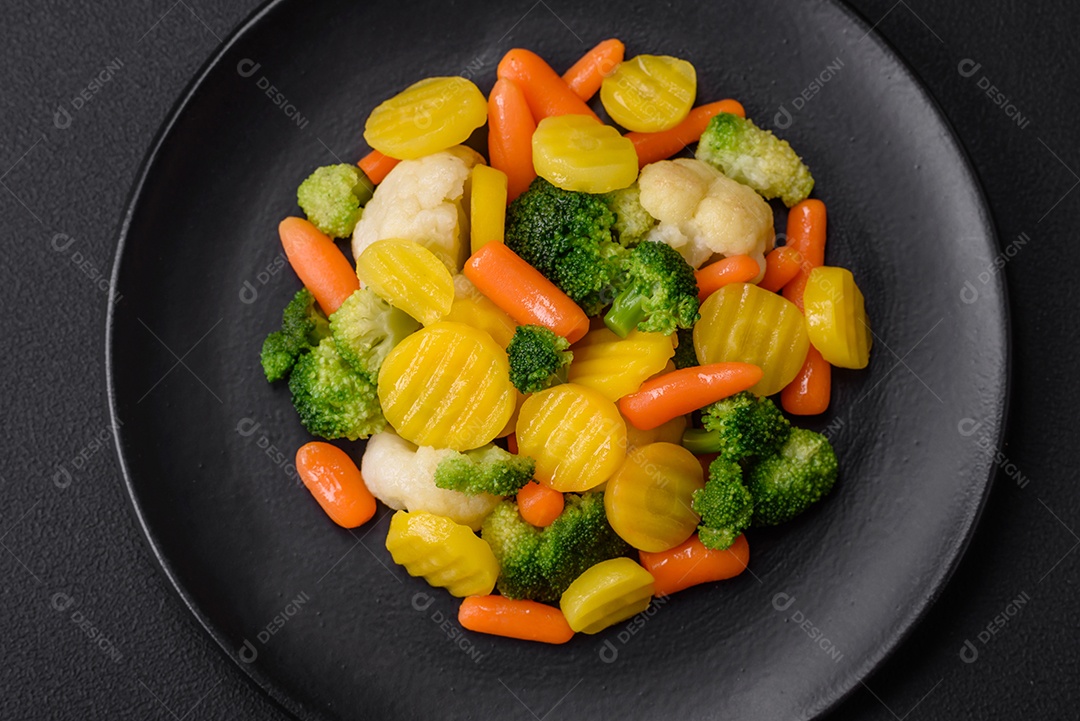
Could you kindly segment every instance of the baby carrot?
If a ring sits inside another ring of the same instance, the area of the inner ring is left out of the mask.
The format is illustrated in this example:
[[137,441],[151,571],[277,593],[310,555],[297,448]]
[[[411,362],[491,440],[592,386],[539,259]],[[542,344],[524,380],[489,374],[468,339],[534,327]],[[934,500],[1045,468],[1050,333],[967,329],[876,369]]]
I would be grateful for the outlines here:
[[543,59],[529,50],[515,48],[506,53],[498,65],[497,77],[512,80],[521,86],[533,117],[537,123],[546,117],[562,115],[587,115],[595,119],[599,119],[589,107]]
[[720,113],[730,113],[745,118],[745,110],[737,100],[726,99],[692,109],[686,118],[678,125],[668,130],[648,133],[638,132],[629,132],[625,136],[633,142],[639,158],[639,167],[668,158],[677,153],[690,144],[698,141],[712,117]]
[[544,326],[573,343],[582,338],[589,331],[589,319],[573,301],[539,272],[502,243],[488,243],[468,259],[463,271],[465,276],[487,297],[520,324],[532,324]]
[[803,309],[803,291],[811,270],[824,264],[824,258],[826,234],[826,209],[824,203],[816,199],[807,199],[793,206],[789,211],[787,225],[787,246],[795,249],[803,256],[803,262],[799,272],[783,289],[783,296]]
[[520,515],[526,521],[534,526],[545,527],[551,524],[562,512],[564,508],[564,497],[562,493],[535,481],[531,481],[518,491],[516,498]]
[[374,186],[381,183],[386,176],[400,161],[385,155],[375,150],[373,150],[359,161],[358,165]]
[[638,391],[620,398],[617,404],[622,415],[639,430],[650,430],[678,416],[686,414],[719,400],[752,387],[762,378],[763,372],[758,366],[739,362],[723,362],[681,369],[647,380]]
[[669,595],[695,585],[735,577],[745,570],[749,561],[749,548],[745,535],[740,535],[728,549],[714,550],[706,548],[695,533],[683,544],[667,551],[653,553],[639,552],[641,564],[655,578],[654,595],[659,597]]
[[798,250],[790,246],[783,246],[774,249],[765,256],[766,268],[764,276],[757,286],[773,292],[778,292],[798,274],[802,263],[802,257]]
[[507,200],[511,201],[526,190],[536,175],[532,159],[532,136],[536,129],[536,124],[521,87],[512,80],[499,78],[495,83],[489,97],[489,154],[491,166],[504,172],[508,178]]
[[612,38],[601,42],[590,50],[563,74],[562,79],[578,97],[587,102],[599,89],[604,78],[611,74],[624,58],[625,47],[622,41]]
[[458,620],[462,627],[472,631],[518,639],[554,644],[561,644],[570,640],[574,634],[561,610],[552,606],[529,600],[516,600],[496,595],[465,597],[459,609]]
[[794,380],[781,391],[781,402],[784,410],[794,415],[817,415],[825,412],[829,405],[831,392],[831,365],[823,358],[818,350],[811,345],[802,368]]
[[355,528],[365,523],[374,516],[376,509],[375,499],[364,483],[360,471],[350,457],[342,450],[328,443],[315,441],[301,446],[296,455],[295,464],[299,476],[323,509],[335,523],[346,528]]
[[761,273],[761,269],[756,259],[746,255],[734,255],[715,262],[696,271],[695,275],[699,291],[699,301],[704,302],[707,297],[722,287],[731,283],[737,283],[750,282]]
[[296,217],[286,217],[279,225],[279,235],[285,252],[290,264],[302,282],[314,296],[327,316],[332,313],[353,293],[360,288],[356,273],[348,260],[329,237],[321,232],[307,220]]

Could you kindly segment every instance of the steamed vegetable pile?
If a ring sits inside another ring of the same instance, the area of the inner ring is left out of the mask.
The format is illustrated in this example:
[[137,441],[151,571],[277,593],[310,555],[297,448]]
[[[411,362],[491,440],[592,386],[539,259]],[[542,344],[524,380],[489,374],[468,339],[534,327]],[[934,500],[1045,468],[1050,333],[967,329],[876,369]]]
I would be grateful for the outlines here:
[[[298,187],[297,200],[305,216],[283,219],[278,230],[288,260],[303,284],[262,346],[262,365],[269,382],[286,381],[302,426],[321,439],[299,448],[296,469],[332,520],[351,529],[372,519],[377,499],[394,510],[385,547],[409,573],[462,598],[459,621],[470,630],[551,643],[565,643],[576,633],[595,633],[645,610],[652,598],[740,574],[750,560],[746,530],[788,522],[829,493],[838,477],[837,455],[824,435],[792,425],[790,417],[822,414],[830,403],[831,367],[864,368],[872,339],[861,294],[849,270],[825,265],[826,217],[809,169],[788,143],[754,124],[734,99],[698,105],[696,70],[687,60],[648,54],[625,59],[623,43],[607,39],[561,76],[536,54],[519,48],[505,54],[488,97],[465,77],[435,77],[420,81],[380,104],[367,119],[363,137],[373,150],[357,164],[319,167]],[[777,247],[772,199],[787,207],[786,243]],[[487,157],[464,144],[487,124]],[[348,240],[355,264],[338,246]],[[349,453],[364,453],[359,469]]]

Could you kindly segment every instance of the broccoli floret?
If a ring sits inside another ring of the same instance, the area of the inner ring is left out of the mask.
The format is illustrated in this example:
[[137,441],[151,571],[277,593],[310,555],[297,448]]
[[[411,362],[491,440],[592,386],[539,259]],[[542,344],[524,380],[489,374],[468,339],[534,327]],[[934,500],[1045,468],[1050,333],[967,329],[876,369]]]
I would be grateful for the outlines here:
[[744,391],[702,408],[702,422],[705,430],[689,429],[684,433],[683,444],[694,453],[718,453],[726,459],[737,462],[745,462],[774,455],[791,432],[790,423],[770,399],[756,396],[749,391]]
[[619,274],[626,250],[613,240],[611,230],[615,218],[602,196],[563,190],[538,177],[527,190],[511,203],[507,211],[505,234],[506,245],[543,274],[579,305],[589,316],[596,315],[610,302],[612,285]]
[[356,371],[341,358],[332,337],[326,337],[311,352],[301,355],[293,368],[289,381],[293,403],[305,428],[313,434],[327,439],[346,438],[353,440],[364,438],[383,429],[386,423],[382,413],[375,385],[363,374]]
[[681,369],[699,366],[693,341],[692,329],[678,329],[677,334],[678,342],[673,359],[676,369]]
[[301,288],[283,310],[281,329],[270,333],[264,341],[261,352],[261,363],[267,380],[273,382],[284,378],[293,367],[299,355],[313,347],[329,334],[328,321],[317,307],[314,297],[306,288]]
[[613,191],[604,195],[604,199],[613,213],[615,218],[612,230],[613,237],[624,247],[631,248],[643,241],[645,237],[658,223],[657,219],[650,215],[640,203],[640,187],[636,182],[629,187]]
[[565,381],[567,368],[573,357],[568,340],[556,334],[548,328],[534,325],[523,325],[517,327],[506,349],[510,367],[510,380],[521,393],[534,393]]
[[612,332],[624,338],[633,330],[671,334],[678,328],[690,328],[699,318],[698,288],[693,269],[677,250],[664,243],[646,242],[638,245],[629,253],[625,275],[619,284],[619,293],[603,321]]
[[537,528],[522,519],[515,502],[508,500],[501,502],[484,521],[482,527],[482,538],[488,542],[500,564],[500,573],[497,586],[502,595],[516,599],[525,598],[545,602],[556,602],[573,580],[590,567],[602,561],[629,554],[631,547],[615,533],[607,522],[602,493],[586,493],[582,495],[567,494],[565,507],[561,515],[546,528]]
[[484,493],[503,496],[513,495],[531,480],[535,469],[535,462],[531,457],[512,454],[496,445],[489,445],[481,448],[449,456],[440,461],[435,471],[434,480],[437,487],[473,495]]
[[776,455],[766,458],[750,468],[746,478],[746,485],[754,502],[753,526],[780,524],[794,518],[830,491],[838,476],[838,461],[831,444],[823,435],[806,429],[794,428]]
[[309,220],[321,231],[334,238],[342,238],[351,236],[364,206],[373,195],[373,187],[363,172],[353,165],[339,164],[317,168],[297,189],[297,201]]
[[365,288],[352,293],[329,318],[329,328],[342,359],[356,370],[364,374],[372,383],[376,382],[382,362],[393,348],[407,336],[419,329],[420,324],[405,312],[388,304],[369,289]]
[[759,128],[750,120],[727,113],[721,113],[712,118],[701,137],[696,152],[696,158],[717,168],[727,176],[752,188],[767,199],[780,198],[788,208],[805,199],[811,192],[814,182],[809,170],[787,141],[778,138],[770,131]]
[[698,530],[699,539],[706,548],[720,550],[728,548],[751,522],[754,512],[753,498],[747,488],[743,485],[741,467],[737,463],[719,457],[710,464],[709,477],[704,488],[693,493],[691,508],[702,517]]

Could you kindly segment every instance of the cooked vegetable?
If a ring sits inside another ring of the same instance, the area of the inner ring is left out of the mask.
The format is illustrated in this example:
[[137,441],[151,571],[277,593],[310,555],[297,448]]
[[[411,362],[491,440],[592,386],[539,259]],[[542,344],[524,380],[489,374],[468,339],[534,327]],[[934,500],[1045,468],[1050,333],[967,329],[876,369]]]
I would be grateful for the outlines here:
[[434,479],[437,468],[442,461],[457,456],[454,450],[418,447],[388,430],[374,435],[368,440],[361,464],[361,472],[368,488],[374,496],[392,509],[414,512],[423,511],[448,518],[477,531],[483,520],[501,500],[498,496],[487,494],[470,495],[457,491],[438,488]]
[[640,186],[635,183],[630,186],[607,193],[604,198],[615,217],[614,223],[611,229],[613,238],[624,247],[631,248],[643,241],[650,231],[656,226],[657,222],[642,206],[640,200]]
[[627,452],[629,456],[633,450],[655,443],[663,443],[680,444],[684,433],[688,425],[687,416],[678,416],[652,429],[646,430],[639,429],[631,423],[627,423]]
[[831,366],[812,344],[808,350],[804,364],[792,382],[781,391],[781,403],[785,411],[794,415],[817,415],[825,412],[829,406],[831,391]]
[[548,526],[561,515],[565,506],[564,494],[534,481],[530,481],[518,491],[516,498],[519,512],[522,518],[532,525],[542,528]]
[[633,617],[647,608],[654,591],[654,580],[651,574],[630,558],[617,558],[601,562],[589,568],[570,585],[560,598],[560,607],[570,626],[576,632],[594,634],[615,624]]
[[387,175],[401,160],[389,157],[376,150],[372,150],[359,161],[358,165],[373,185],[377,185],[381,183]]
[[749,547],[744,534],[740,536],[725,550],[714,550],[706,548],[695,534],[678,547],[659,553],[639,552],[641,565],[652,574],[655,580],[654,595],[663,597],[696,585],[735,577],[745,570],[749,561]]
[[484,162],[482,156],[471,148],[456,146],[447,150],[417,159],[401,161],[377,187],[372,199],[367,204],[353,234],[352,249],[354,258],[358,258],[367,247],[378,240],[401,239],[415,241],[434,253],[452,273],[459,272],[469,253],[470,240],[465,191],[473,167]]
[[353,440],[364,438],[383,429],[386,421],[381,411],[375,387],[365,375],[356,371],[342,359],[332,338],[326,336],[311,352],[300,355],[291,371],[289,383],[293,403],[304,426],[310,433],[327,439],[346,438]]
[[694,455],[679,445],[661,442],[643,446],[629,453],[619,470],[609,479],[604,494],[605,509],[608,520],[614,531],[636,549],[654,552],[663,551],[681,544],[694,532],[700,520],[696,509],[691,509],[691,501],[704,486],[701,467]]
[[479,290],[518,323],[544,326],[573,343],[585,335],[589,327],[588,317],[565,293],[505,244],[492,243],[485,246],[470,258],[465,267],[464,274]]
[[694,271],[677,251],[664,243],[645,242],[637,245],[630,251],[625,264],[625,275],[617,285],[619,292],[604,319],[605,326],[624,339],[632,329],[669,335],[679,328],[691,328],[698,318],[698,289]]
[[447,321],[458,322],[488,332],[499,345],[504,348],[509,344],[517,325],[509,315],[479,291],[464,275],[454,277],[455,297],[449,313],[443,319]]
[[366,375],[373,384],[376,380],[382,363],[393,347],[419,328],[419,323],[403,311],[393,307],[380,298],[369,288],[363,288],[351,295],[329,319],[329,328],[339,353],[343,360],[356,370]]
[[346,164],[319,167],[297,189],[298,203],[308,219],[322,232],[334,238],[343,238],[351,235],[360,216],[364,205],[371,199],[373,192],[372,184],[358,167]]
[[750,283],[761,274],[761,267],[756,259],[747,255],[733,255],[707,265],[695,272],[696,279],[699,290],[699,302],[704,302],[707,297],[720,288],[731,283]]
[[365,523],[373,517],[376,511],[376,500],[365,485],[360,472],[353,460],[342,450],[328,443],[314,441],[305,444],[298,449],[295,459],[295,465],[299,476],[321,507],[334,522],[345,528],[355,528]]
[[815,184],[809,170],[786,140],[779,139],[770,131],[759,128],[750,120],[728,113],[721,113],[711,120],[702,135],[695,154],[698,160],[706,162],[720,170],[727,176],[752,188],[766,198],[780,198],[789,208],[806,198]]
[[573,358],[573,353],[568,350],[569,342],[549,329],[542,326],[532,325],[522,325],[517,327],[507,349],[510,371],[510,380],[521,393],[534,393],[566,380],[566,368]]
[[525,96],[533,117],[538,123],[547,117],[566,115],[585,115],[598,120],[595,114],[584,101],[575,94],[563,80],[542,58],[528,50],[516,48],[506,53],[497,67],[497,78],[511,80],[520,86]]
[[489,445],[481,448],[448,456],[441,460],[435,472],[434,480],[437,487],[473,495],[484,493],[502,496],[514,495],[531,480],[536,462],[529,457],[512,454],[495,445]]
[[625,423],[614,404],[594,390],[568,382],[529,396],[521,408],[516,429],[516,438],[520,453],[536,459],[535,479],[559,491],[579,492],[593,488],[607,480],[617,469],[625,457],[626,437]]
[[693,343],[693,336],[692,329],[681,329],[677,331],[677,344],[673,358],[676,369],[681,369],[693,367],[699,365]]
[[408,512],[399,510],[392,517],[385,544],[395,563],[404,566],[411,576],[422,577],[433,587],[445,587],[451,595],[459,597],[491,594],[499,571],[499,564],[487,543],[475,535],[467,526],[459,524],[446,517],[424,512]]
[[786,229],[787,237],[787,246],[798,252],[802,258],[800,269],[794,278],[783,287],[783,296],[802,310],[804,289],[810,273],[815,268],[824,264],[827,219],[825,204],[816,199],[809,199],[799,203],[789,210]]
[[632,142],[622,137],[615,128],[583,115],[561,115],[556,117],[547,117],[539,121],[532,139],[533,164],[537,174],[561,189],[598,194],[630,186],[637,176],[637,157]]
[[764,458],[775,454],[791,432],[791,425],[770,399],[757,396],[747,390],[702,408],[702,422],[704,430],[689,430],[684,434],[683,443],[692,452],[697,454],[718,453],[729,461],[740,463]]
[[496,81],[489,98],[489,123],[488,146],[491,166],[503,171],[508,177],[507,199],[512,201],[525,191],[536,175],[532,160],[532,136],[536,128],[536,123],[529,109],[524,93],[516,83],[507,79],[501,78]]
[[584,101],[588,101],[599,90],[604,79],[614,72],[624,57],[625,47],[622,41],[612,38],[601,42],[590,50],[563,74],[562,79],[573,92]]
[[751,523],[754,513],[754,502],[750,493],[744,485],[742,479],[742,470],[738,463],[719,456],[709,465],[709,476],[703,488],[693,493],[692,509],[700,515],[701,524],[698,528],[698,536],[703,545],[710,549],[721,550],[728,548]]
[[743,107],[738,101],[726,99],[700,106],[691,110],[683,121],[669,130],[647,133],[630,132],[625,135],[634,144],[640,168],[655,162],[667,159],[681,151],[687,146],[697,142],[711,118],[720,113],[731,113],[741,117],[746,116]]
[[305,288],[301,288],[283,310],[281,329],[271,332],[264,341],[261,352],[261,364],[268,381],[273,382],[286,377],[300,355],[314,347],[330,333],[326,317],[317,308],[314,296]]
[[368,246],[357,258],[356,274],[363,283],[381,298],[426,326],[436,323],[449,313],[455,294],[453,278],[445,265],[429,250],[417,242],[399,239],[379,240]]
[[618,407],[624,417],[639,429],[647,430],[733,394],[754,386],[762,377],[761,369],[751,364],[738,362],[723,362],[703,365],[670,372],[646,381],[638,391],[619,399]]
[[604,327],[591,331],[573,347],[574,357],[568,372],[569,381],[595,390],[609,400],[614,401],[638,390],[647,379],[662,371],[674,353],[671,337],[656,333],[649,333],[633,330],[623,339]]
[[757,285],[766,290],[773,292],[778,292],[790,282],[799,273],[803,260],[798,250],[790,246],[782,246],[774,249],[765,256],[766,266],[764,275]]
[[664,242],[678,250],[694,268],[699,267],[714,255],[748,255],[760,259],[774,241],[772,209],[757,193],[724,175],[713,167],[693,159],[680,158],[672,161],[662,161],[643,167],[639,179],[641,205],[660,223],[649,235],[649,239]]
[[489,242],[503,242],[508,179],[506,173],[498,169],[483,165],[478,165],[473,168],[470,207],[471,253],[474,253]]
[[515,409],[516,395],[509,378],[509,365],[505,353],[486,332],[458,323],[442,322],[427,327],[409,336],[394,348],[383,362],[378,381],[379,397],[387,419],[401,437],[415,444],[465,451],[490,443],[504,427]]
[[554,644],[561,644],[570,640],[574,634],[561,611],[548,605],[528,600],[517,600],[495,595],[482,596],[471,596],[463,600],[458,612],[458,620],[462,627],[472,631],[518,639]]
[[710,296],[701,307],[701,320],[695,325],[693,337],[697,357],[702,363],[741,362],[759,366],[763,372],[762,380],[750,390],[758,395],[767,396],[778,392],[794,378],[804,362],[809,343],[803,318],[797,307],[780,296],[750,284],[734,283],[725,286]]
[[782,524],[800,514],[830,491],[837,478],[838,464],[834,450],[825,436],[806,429],[794,428],[777,455],[764,459],[749,469],[745,481],[754,503],[753,526]]
[[332,314],[359,286],[359,282],[348,260],[329,237],[320,231],[309,221],[294,217],[287,217],[279,225],[279,234],[286,257],[303,284],[313,294],[325,314]]
[[805,288],[803,301],[807,330],[811,342],[829,364],[844,368],[858,369],[865,368],[868,363],[872,337],[866,314],[864,298],[849,270],[838,267],[821,266],[812,269]]
[[434,77],[419,81],[377,106],[365,123],[364,138],[371,147],[388,156],[401,159],[413,159],[441,151],[464,142],[478,128],[485,124],[487,117],[487,100],[473,82],[463,77]]
[[596,563],[627,554],[631,549],[610,527],[605,517],[603,493],[587,493],[583,495],[566,495],[565,508],[560,516],[545,528],[537,528],[523,519],[513,501],[502,501],[483,522],[482,538],[489,544],[500,564],[500,572],[497,587],[501,595],[514,599],[528,599],[554,603],[578,576]]
[[613,73],[603,80],[600,91],[601,102],[612,120],[631,131],[640,132],[657,132],[673,129],[687,117],[695,99],[697,87],[696,71],[692,63],[670,56],[638,55],[619,64]]

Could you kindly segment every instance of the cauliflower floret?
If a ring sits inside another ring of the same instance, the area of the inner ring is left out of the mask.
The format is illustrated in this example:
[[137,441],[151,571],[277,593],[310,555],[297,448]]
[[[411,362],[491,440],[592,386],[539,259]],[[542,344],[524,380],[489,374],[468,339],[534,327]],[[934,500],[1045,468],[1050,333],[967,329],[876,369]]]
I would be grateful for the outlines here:
[[469,230],[466,209],[471,168],[484,162],[483,156],[464,145],[455,147],[417,159],[401,161],[376,188],[353,232],[352,249],[355,259],[371,244],[378,240],[398,238],[416,241],[430,250],[444,262],[452,273],[460,271],[469,253]]
[[438,449],[424,446],[418,447],[389,431],[385,431],[371,435],[361,462],[361,473],[366,485],[373,495],[392,509],[412,512],[424,511],[445,517],[479,531],[482,521],[502,499],[498,496],[487,494],[468,495],[462,492],[442,489],[435,486],[434,475],[440,460],[458,454],[451,449]]
[[650,241],[666,243],[680,252],[691,266],[698,268],[715,254],[726,255],[748,254],[756,258],[764,270],[764,252],[771,248],[774,241],[773,213],[769,205],[752,189],[727,177],[706,163],[693,159],[677,159],[649,164],[642,169],[639,180],[641,206],[660,223],[645,237]]

